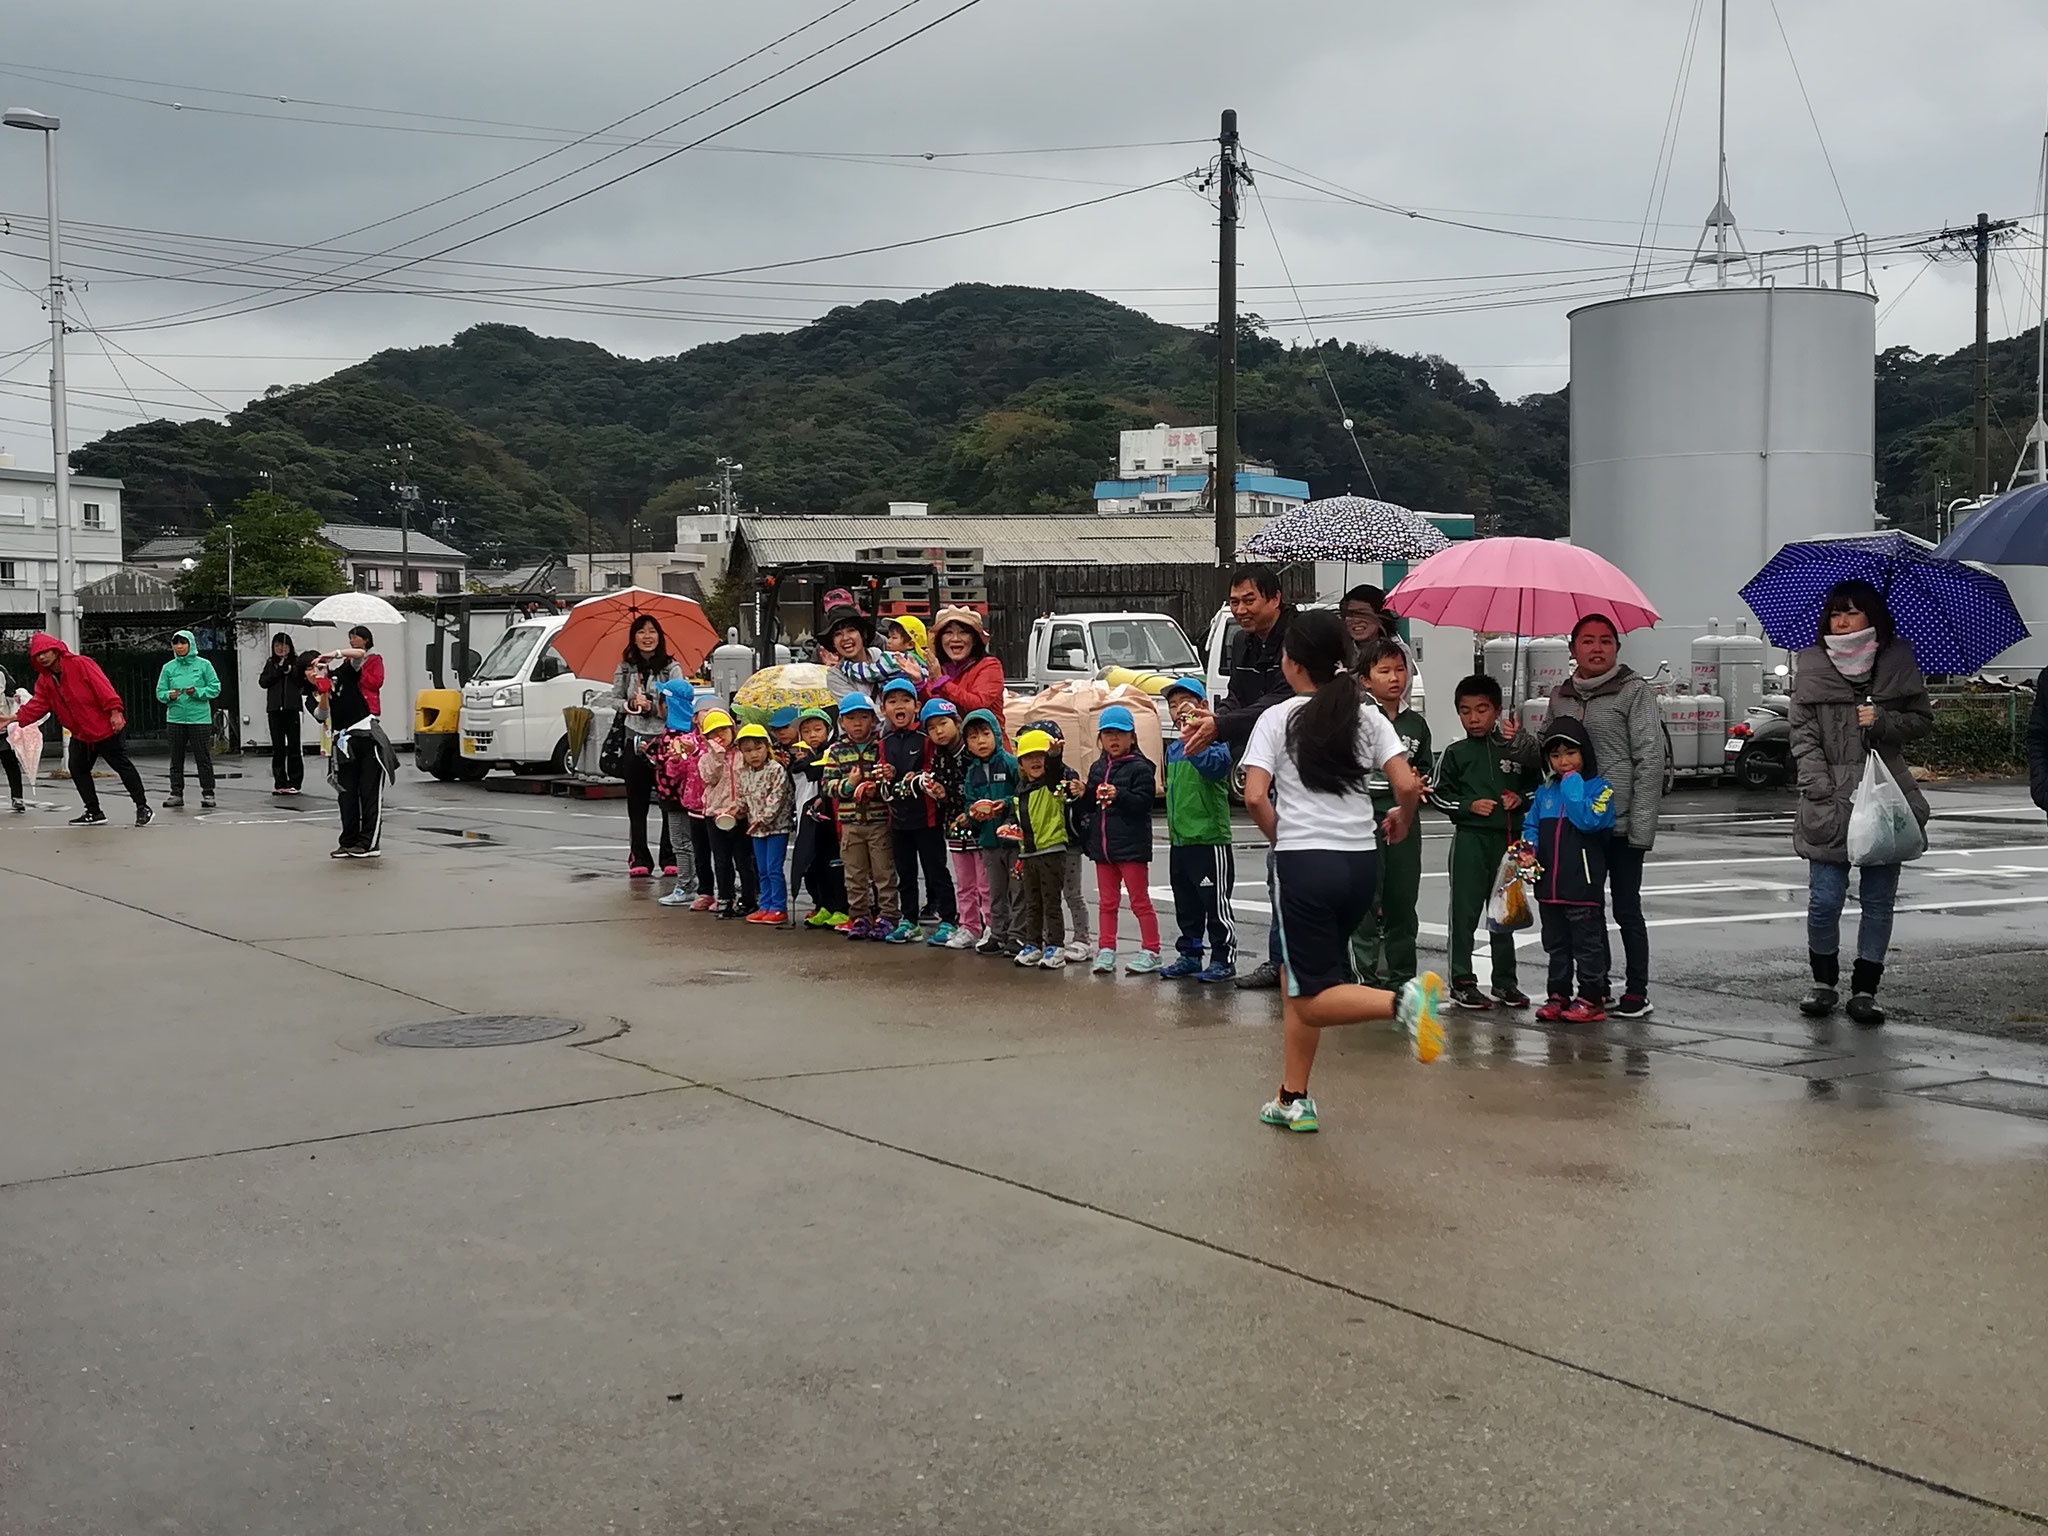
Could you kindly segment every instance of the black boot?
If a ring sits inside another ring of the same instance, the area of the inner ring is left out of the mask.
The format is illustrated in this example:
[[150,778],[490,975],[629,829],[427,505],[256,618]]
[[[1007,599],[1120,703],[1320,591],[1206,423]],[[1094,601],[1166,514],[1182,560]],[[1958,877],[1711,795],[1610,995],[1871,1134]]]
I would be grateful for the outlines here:
[[1875,1003],[1874,993],[1881,979],[1884,967],[1881,963],[1865,961],[1859,958],[1852,964],[1851,997],[1846,1009],[1848,1015],[1857,1025],[1875,1027],[1886,1023],[1886,1013]]
[[1800,1002],[1799,1009],[1808,1018],[1822,1018],[1832,1014],[1838,1002],[1837,984],[1839,979],[1838,955],[1809,952],[1809,959],[1815,985],[1807,997]]

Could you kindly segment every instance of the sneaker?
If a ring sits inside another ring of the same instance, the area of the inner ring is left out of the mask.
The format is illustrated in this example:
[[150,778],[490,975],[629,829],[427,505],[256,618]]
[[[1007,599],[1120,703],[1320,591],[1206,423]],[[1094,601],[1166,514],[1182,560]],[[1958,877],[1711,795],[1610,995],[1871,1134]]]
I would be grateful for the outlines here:
[[1298,1132],[1314,1132],[1320,1129],[1316,1108],[1312,1098],[1305,1096],[1284,1104],[1276,1094],[1275,1099],[1267,1103],[1261,1110],[1260,1117],[1264,1123]]
[[1068,961],[1076,963],[1090,960],[1095,951],[1094,941],[1085,937],[1076,937],[1068,942],[1063,948],[1062,952]]
[[1654,1011],[1654,1005],[1640,994],[1626,993],[1610,1011],[1613,1018],[1632,1020],[1646,1018]]
[[106,824],[107,818],[102,811],[87,811],[69,821],[68,825],[77,826],[96,826]]
[[1882,1007],[1876,1003],[1874,993],[1858,993],[1851,995],[1845,1010],[1852,1022],[1862,1027],[1879,1027],[1886,1022],[1887,1016]]
[[1553,994],[1546,999],[1545,1003],[1538,1007],[1534,1015],[1536,1021],[1545,1023],[1556,1022],[1562,1019],[1568,1006],[1568,1000],[1561,996]]
[[806,917],[804,927],[814,930],[828,928],[833,925],[834,914],[827,909],[820,907],[812,910]]
[[1603,1002],[1581,998],[1574,1001],[1564,1011],[1560,1017],[1563,1022],[1574,1024],[1592,1023],[1605,1021],[1608,1015]]
[[1051,970],[1064,969],[1070,961],[1063,949],[1050,949],[1043,952],[1038,963],[1041,968]]
[[1494,1004],[1485,994],[1481,993],[1473,980],[1453,984],[1449,992],[1450,1000],[1459,1008],[1474,1011],[1490,1011]]
[[1444,1037],[1440,1016],[1445,990],[1442,978],[1433,972],[1426,972],[1402,985],[1397,996],[1396,1027],[1412,1040],[1418,1062],[1429,1063],[1438,1058],[1444,1046]]
[[787,922],[787,913],[777,909],[760,909],[748,915],[746,921],[766,926],[781,926]]
[[346,859],[352,856],[353,850],[350,846],[343,845],[331,850],[329,854],[330,859],[339,860]]
[[691,911],[701,912],[714,911],[717,905],[715,898],[709,895],[699,895],[691,904]]
[[283,786],[273,787],[271,792],[274,797],[282,797],[286,796],[290,793],[289,789]]
[[[140,828],[150,825],[154,818],[154,811],[146,804],[137,806],[135,814],[135,827]],[[99,819],[104,820],[104,815]]]
[[1269,961],[1262,961],[1252,973],[1236,978],[1236,987],[1241,990],[1271,990],[1279,987],[1281,978],[1279,970]]
[[953,950],[970,950],[976,947],[979,937],[973,930],[965,927],[956,927],[945,942],[944,947]]
[[1235,980],[1237,973],[1234,963],[1224,962],[1215,962],[1199,972],[1196,978],[1198,982],[1212,984]]
[[24,800],[19,797],[15,797],[11,799],[12,814],[26,814],[26,806]]
[[1166,964],[1158,973],[1162,979],[1180,979],[1199,976],[1203,971],[1203,962],[1199,956],[1178,955],[1175,960]]
[[1501,1006],[1510,1009],[1527,1008],[1530,1004],[1530,998],[1518,988],[1511,986],[1497,986],[1491,989],[1491,998]]
[[679,885],[656,900],[657,904],[665,907],[678,908],[689,907],[694,899],[685,887]]
[[162,803],[164,808],[182,810],[185,804],[182,794],[173,794],[165,799]]
[[1020,948],[1014,955],[1014,962],[1021,967],[1037,967],[1047,951],[1027,944]]
[[1096,951],[1090,969],[1092,975],[1114,975],[1116,966],[1116,951],[1104,948]]
[[929,936],[924,940],[929,947],[966,947],[954,945],[952,942],[958,930],[955,925],[942,920]]
[[217,808],[217,799],[213,792],[202,792],[201,801],[201,807],[208,810]]
[[1162,971],[1161,959],[1156,951],[1142,950],[1135,958],[1126,965],[1126,974],[1149,974]]
[[974,952],[979,955],[988,956],[1008,956],[1009,948],[1001,937],[990,931],[974,947]]
[[871,937],[871,924],[865,919],[851,919],[842,931],[847,940],[855,942],[866,941]]
[[374,846],[360,846],[352,850],[351,857],[366,859],[381,859],[381,848]]
[[662,874],[666,877],[673,879],[679,874],[679,867],[673,862],[662,865]]
[[843,932],[851,926],[853,919],[850,913],[840,912],[834,912],[829,915],[828,927],[835,931]]
[[882,941],[893,944],[906,944],[921,931],[917,924],[907,918],[900,918],[896,924],[881,935]]
[[652,873],[651,867],[645,864],[629,864],[629,878],[637,879],[650,877]]

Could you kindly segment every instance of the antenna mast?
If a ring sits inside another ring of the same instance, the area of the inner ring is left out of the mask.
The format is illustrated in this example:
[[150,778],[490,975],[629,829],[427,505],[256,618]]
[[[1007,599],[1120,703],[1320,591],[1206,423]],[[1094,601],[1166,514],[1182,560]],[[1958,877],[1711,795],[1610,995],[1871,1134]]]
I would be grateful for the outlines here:
[[[1715,204],[1695,249],[1694,264],[1711,264],[1715,270],[1715,286],[1726,287],[1728,267],[1732,263],[1749,264],[1750,259],[1742,241],[1729,201],[1729,184],[1726,145],[1727,95],[1727,39],[1728,9],[1727,0],[1720,0],[1720,69],[1717,124],[1717,194]],[[1714,247],[1712,255],[1702,254],[1710,236]],[[1737,254],[1730,256],[1728,248],[1732,236]]]

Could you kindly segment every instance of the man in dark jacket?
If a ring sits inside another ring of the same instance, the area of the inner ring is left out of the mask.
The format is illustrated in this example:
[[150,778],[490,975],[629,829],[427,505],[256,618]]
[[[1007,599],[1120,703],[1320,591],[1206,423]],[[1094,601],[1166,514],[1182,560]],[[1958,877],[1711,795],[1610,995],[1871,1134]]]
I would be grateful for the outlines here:
[[2042,810],[2048,813],[2048,709],[2044,709],[2043,694],[2048,691],[2048,668],[2044,668],[2037,681],[2028,730],[2028,753],[2032,800]]
[[301,732],[301,705],[305,695],[303,672],[291,635],[280,632],[273,636],[272,651],[259,676],[259,684],[264,690],[271,749],[275,796],[300,794],[304,777]]

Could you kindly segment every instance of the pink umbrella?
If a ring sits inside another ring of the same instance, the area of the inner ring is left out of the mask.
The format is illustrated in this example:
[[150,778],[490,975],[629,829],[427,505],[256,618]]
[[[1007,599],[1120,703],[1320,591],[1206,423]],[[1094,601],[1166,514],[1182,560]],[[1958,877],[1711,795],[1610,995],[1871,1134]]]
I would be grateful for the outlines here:
[[1419,563],[1387,596],[1386,608],[1401,617],[1488,633],[1534,636],[1567,633],[1581,616],[1597,613],[1607,615],[1621,632],[1653,627],[1661,617],[1639,588],[1613,564],[1587,549],[1549,540],[1524,537],[1489,537],[1456,545]]

